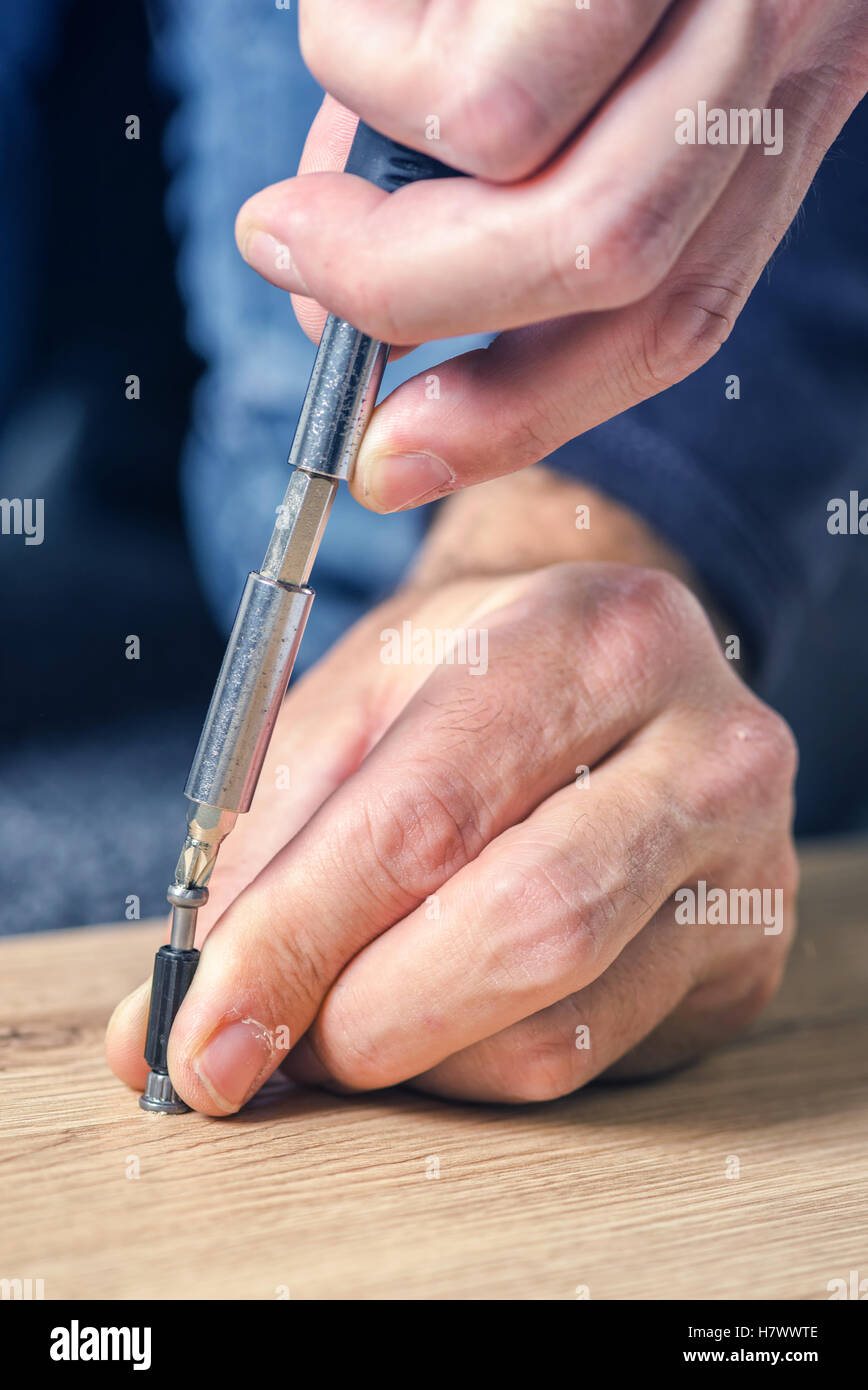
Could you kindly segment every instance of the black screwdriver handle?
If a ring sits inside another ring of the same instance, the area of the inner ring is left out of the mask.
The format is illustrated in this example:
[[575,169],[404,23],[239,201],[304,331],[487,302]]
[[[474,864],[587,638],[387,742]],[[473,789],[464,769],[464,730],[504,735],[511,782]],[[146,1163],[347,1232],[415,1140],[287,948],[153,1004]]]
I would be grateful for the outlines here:
[[360,120],[345,167],[345,172],[358,175],[389,193],[412,182],[448,177],[461,177],[459,173],[432,157],[403,145],[379,133]]

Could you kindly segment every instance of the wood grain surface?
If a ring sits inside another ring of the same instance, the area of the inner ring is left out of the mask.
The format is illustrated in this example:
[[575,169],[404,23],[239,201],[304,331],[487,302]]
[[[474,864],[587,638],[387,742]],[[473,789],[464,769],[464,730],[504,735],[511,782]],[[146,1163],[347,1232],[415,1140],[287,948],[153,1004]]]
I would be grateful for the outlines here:
[[138,924],[8,939],[0,944],[0,1278],[42,1278],[46,1298],[277,1298],[575,1299],[583,1286],[592,1298],[827,1299],[830,1279],[868,1276],[868,849],[852,842],[803,855],[802,927],[783,990],[753,1031],[689,1070],[647,1085],[591,1088],[563,1101],[514,1109],[450,1104],[397,1091],[346,1100],[298,1089],[273,1096],[230,1119],[147,1116],[102,1061],[102,1034],[114,1002],[146,974],[162,929]]

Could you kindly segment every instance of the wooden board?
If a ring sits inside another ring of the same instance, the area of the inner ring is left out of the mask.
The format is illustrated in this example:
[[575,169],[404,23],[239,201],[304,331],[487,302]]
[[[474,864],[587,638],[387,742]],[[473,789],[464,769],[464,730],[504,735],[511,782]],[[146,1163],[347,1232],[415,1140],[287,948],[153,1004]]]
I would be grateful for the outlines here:
[[584,1285],[592,1298],[828,1298],[828,1281],[868,1269],[868,850],[853,843],[804,855],[803,926],[783,991],[752,1032],[688,1071],[653,1084],[595,1088],[555,1103],[514,1109],[455,1105],[396,1091],[349,1100],[297,1089],[227,1120],[148,1116],[107,1070],[101,1051],[105,1022],[116,1000],[145,975],[161,929],[149,924],[13,938],[0,943],[0,1211],[0,1278],[42,1278],[46,1298],[365,1298],[573,1299]]

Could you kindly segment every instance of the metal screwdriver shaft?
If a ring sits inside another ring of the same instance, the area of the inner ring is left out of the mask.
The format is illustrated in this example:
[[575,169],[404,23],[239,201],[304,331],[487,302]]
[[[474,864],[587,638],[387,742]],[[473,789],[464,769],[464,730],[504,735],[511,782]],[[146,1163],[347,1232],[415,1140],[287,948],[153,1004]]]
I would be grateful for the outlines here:
[[[198,911],[207,902],[209,881],[221,844],[240,815],[249,809],[313,600],[308,582],[339,482],[349,478],[378,393],[390,348],[333,315],[328,315],[288,458],[293,469],[261,569],[248,576],[184,793],[188,800],[187,832],[167,896],[172,908],[171,943],[159,949],[155,962],[145,1055],[150,1072],[140,1106],[154,1113],[181,1113],[189,1109],[174,1090],[168,1073],[167,1050],[172,1023],[194,975],[199,954],[194,945]],[[346,167],[389,192],[410,181],[452,174],[444,165],[390,141],[360,123]]]
[[168,1079],[167,1048],[171,1025],[194,975],[199,954],[193,947],[198,910],[208,900],[207,886],[221,843],[234,826],[237,814],[248,811],[313,599],[307,583],[340,479],[347,478],[376,398],[389,349],[332,316],[326,324],[290,456],[293,471],[261,569],[248,578],[185,790],[189,803],[188,830],[167,896],[172,908],[171,942],[156,957],[145,1059],[151,1069],[140,1105],[151,1112],[180,1113],[187,1109]]

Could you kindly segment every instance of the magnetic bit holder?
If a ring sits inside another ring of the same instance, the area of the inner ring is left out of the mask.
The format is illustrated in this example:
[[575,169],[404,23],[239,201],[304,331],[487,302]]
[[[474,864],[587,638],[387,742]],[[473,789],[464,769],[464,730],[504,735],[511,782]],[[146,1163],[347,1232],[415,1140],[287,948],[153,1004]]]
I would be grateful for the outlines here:
[[[167,897],[172,907],[171,941],[156,953],[145,1053],[151,1071],[139,1105],[150,1113],[179,1114],[189,1109],[172,1087],[167,1064],[168,1039],[174,1019],[195,973],[200,953],[193,947],[198,910],[208,900],[207,884],[222,840],[233,828],[237,815],[249,809],[314,597],[307,584],[339,482],[349,478],[379,390],[390,348],[332,314],[327,318],[298,421],[288,461],[293,469],[261,570],[248,576],[186,786],[188,831]],[[411,182],[455,175],[455,171],[426,155],[398,144],[360,122],[345,168],[390,193]]]

